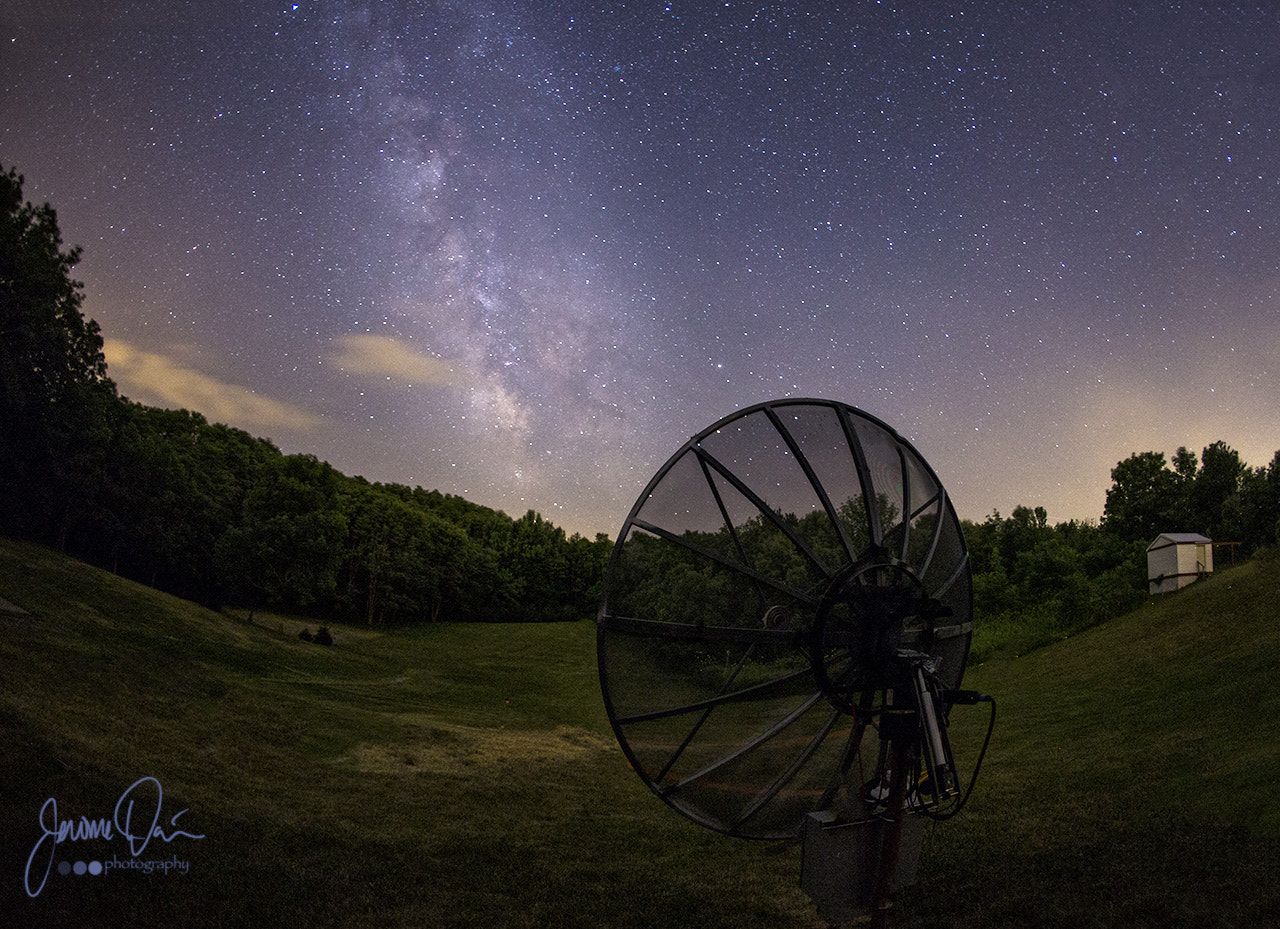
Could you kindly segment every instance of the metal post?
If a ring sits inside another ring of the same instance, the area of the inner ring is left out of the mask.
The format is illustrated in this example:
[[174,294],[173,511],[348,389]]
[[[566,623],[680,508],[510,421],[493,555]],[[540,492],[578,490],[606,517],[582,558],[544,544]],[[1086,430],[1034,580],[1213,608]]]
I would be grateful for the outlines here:
[[905,815],[911,750],[915,732],[915,710],[886,710],[883,723],[891,745],[891,759],[890,790],[887,809],[888,816],[879,856],[879,866],[871,909],[871,929],[887,929],[889,911],[892,906],[891,897],[896,881],[903,824]]

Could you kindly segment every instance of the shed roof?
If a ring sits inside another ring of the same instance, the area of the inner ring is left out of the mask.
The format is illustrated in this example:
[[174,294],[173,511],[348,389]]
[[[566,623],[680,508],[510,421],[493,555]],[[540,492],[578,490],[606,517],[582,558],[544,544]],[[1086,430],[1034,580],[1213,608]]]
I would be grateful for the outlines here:
[[1198,544],[1211,543],[1210,539],[1200,533],[1161,533],[1148,547],[1148,551],[1173,545],[1186,544]]

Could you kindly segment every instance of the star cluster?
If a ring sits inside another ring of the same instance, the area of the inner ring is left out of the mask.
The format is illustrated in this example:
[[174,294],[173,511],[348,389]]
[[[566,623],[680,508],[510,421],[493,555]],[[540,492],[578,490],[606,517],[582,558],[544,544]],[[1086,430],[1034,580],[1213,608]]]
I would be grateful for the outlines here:
[[1254,466],[1280,448],[1280,14],[1265,7],[1095,3],[479,3],[105,4],[78,2],[0,13],[0,162],[26,174],[28,195],[56,205],[66,240],[85,246],[86,311],[103,325],[111,374],[133,400],[192,408],[369,478],[433,487],[517,514],[532,507],[571,531],[613,532],[650,475],[687,436],[745,404],[780,396],[825,396],[859,406],[911,437],[969,518],[1022,503],[1047,506],[1052,519],[1099,518],[1112,464],[1134,452],[1227,440]]

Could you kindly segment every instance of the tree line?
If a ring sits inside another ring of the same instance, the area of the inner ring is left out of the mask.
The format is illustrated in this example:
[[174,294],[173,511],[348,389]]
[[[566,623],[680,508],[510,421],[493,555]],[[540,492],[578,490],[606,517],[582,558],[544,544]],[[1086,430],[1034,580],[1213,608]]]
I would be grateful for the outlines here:
[[1103,526],[1127,540],[1152,539],[1159,533],[1169,531],[1198,532],[1219,543],[1236,543],[1245,557],[1262,547],[1276,543],[1280,529],[1280,451],[1276,452],[1268,466],[1253,468],[1243,462],[1238,452],[1221,440],[1204,448],[1199,458],[1184,446],[1177,449],[1169,463],[1161,452],[1149,451],[1133,455],[1117,464],[1111,473],[1113,483],[1106,496]]
[[1218,441],[1204,448],[1199,456],[1185,447],[1178,448],[1169,462],[1161,452],[1149,451],[1131,455],[1113,467],[1101,524],[1074,520],[1050,526],[1044,507],[1016,506],[1007,519],[994,511],[984,522],[962,521],[974,575],[975,647],[981,655],[998,651],[1020,653],[1129,611],[1147,596],[1146,548],[1161,532],[1196,532],[1233,549],[1218,548],[1217,566],[1275,544],[1280,536],[1280,451],[1266,467],[1250,468],[1226,442]]
[[532,510],[519,518],[440,492],[349,477],[311,455],[285,455],[269,441],[206,419],[198,412],[149,407],[121,397],[108,375],[98,324],[82,315],[83,286],[70,277],[81,250],[63,246],[54,209],[23,202],[21,175],[0,170],[0,533],[40,541],[136,580],[208,604],[280,609],[371,625],[439,620],[563,621],[593,615],[610,547],[607,537],[570,536]]
[[[21,175],[0,169],[0,533],[41,541],[145,583],[209,604],[281,609],[372,625],[440,620],[558,620],[593,614],[610,549],[608,537],[570,537],[532,510],[517,519],[450,494],[350,477],[310,455],[285,455],[269,441],[205,419],[200,413],[143,406],[120,396],[107,371],[98,325],[82,315],[83,287],[70,276],[81,250],[63,247],[53,208],[23,202]],[[1039,644],[1130,609],[1146,595],[1145,547],[1162,531],[1199,531],[1217,542],[1238,542],[1237,558],[1276,542],[1280,524],[1280,451],[1267,467],[1251,468],[1221,440],[1195,454],[1183,446],[1167,462],[1163,452],[1138,452],[1114,466],[1101,523],[1073,521],[1050,526],[1043,507],[1017,506],[1007,519],[994,511],[984,522],[962,521],[974,575],[977,628],[1002,641]]]

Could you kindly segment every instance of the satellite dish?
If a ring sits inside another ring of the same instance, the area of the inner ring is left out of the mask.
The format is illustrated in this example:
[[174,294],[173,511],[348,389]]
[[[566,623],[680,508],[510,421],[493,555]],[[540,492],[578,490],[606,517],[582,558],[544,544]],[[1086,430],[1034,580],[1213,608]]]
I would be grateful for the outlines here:
[[[914,812],[945,815],[962,801],[946,734],[947,694],[954,694],[962,679],[972,631],[972,589],[969,562],[958,519],[938,478],[909,442],[876,418],[846,404],[815,399],[787,399],[750,406],[693,435],[656,473],[627,516],[611,554],[598,621],[597,650],[603,698],[615,734],[635,772],[665,803],[702,825],[730,835],[769,840],[799,840],[812,813],[834,811],[843,822],[866,821],[889,807],[895,758],[902,804]],[[906,714],[909,737],[889,723]]]

